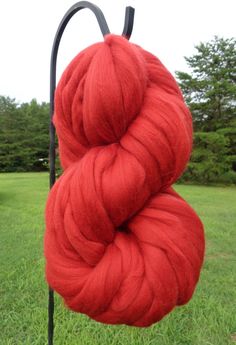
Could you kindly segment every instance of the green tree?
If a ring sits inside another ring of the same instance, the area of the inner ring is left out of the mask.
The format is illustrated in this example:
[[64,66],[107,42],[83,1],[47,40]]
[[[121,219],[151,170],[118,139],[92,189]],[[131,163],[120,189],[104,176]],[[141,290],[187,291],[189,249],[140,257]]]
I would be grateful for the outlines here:
[[195,132],[194,137],[194,147],[190,162],[182,180],[194,181],[202,183],[217,182],[232,183],[236,183],[236,39],[233,38],[225,39],[215,36],[214,39],[206,43],[201,43],[195,47],[197,52],[190,57],[184,57],[190,69],[190,73],[180,72],[176,72],[177,79],[182,90],[186,101],[192,113]]
[[29,160],[30,170],[42,170],[44,162],[48,159],[49,139],[49,105],[46,103],[38,104],[34,98],[30,103],[25,103],[21,105],[20,110],[21,115],[25,120],[24,138],[21,142],[25,152]]
[[190,69],[190,74],[183,72],[177,71],[176,75],[186,100],[192,112],[195,130],[212,131],[225,127],[230,127],[236,116],[236,39],[232,38],[226,39],[215,36],[210,42],[200,44],[196,46],[196,53],[190,57],[184,57]]
[[0,96],[0,171],[14,171],[17,158],[11,161],[11,156],[13,152],[17,152],[18,148],[17,146],[19,137],[19,128],[22,127],[22,119],[19,115],[19,105],[15,101],[15,100],[8,97]]
[[49,123],[49,105],[46,103],[38,104],[36,100],[33,100],[29,103],[25,103],[20,105],[15,102],[15,100],[8,97],[0,96],[0,171],[26,171],[45,170],[45,164],[44,164],[48,157],[48,151],[49,137],[48,133]]

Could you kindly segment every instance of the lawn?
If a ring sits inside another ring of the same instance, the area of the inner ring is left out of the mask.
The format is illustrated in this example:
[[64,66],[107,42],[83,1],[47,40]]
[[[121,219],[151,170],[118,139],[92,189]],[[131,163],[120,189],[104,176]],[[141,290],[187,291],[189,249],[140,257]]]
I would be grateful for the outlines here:
[[[207,242],[207,249],[204,267],[195,295],[189,304],[181,308],[177,308],[160,322],[146,329],[141,329],[124,326],[109,326],[97,323],[82,315],[73,313],[64,308],[61,299],[56,296],[55,315],[55,345],[223,345],[236,344],[236,187],[217,187],[177,185],[176,190],[195,208],[205,225]],[[0,297],[0,345],[47,345],[47,288],[44,278],[43,240],[44,226],[44,207],[48,189],[48,177],[46,173],[10,173],[0,175]]]

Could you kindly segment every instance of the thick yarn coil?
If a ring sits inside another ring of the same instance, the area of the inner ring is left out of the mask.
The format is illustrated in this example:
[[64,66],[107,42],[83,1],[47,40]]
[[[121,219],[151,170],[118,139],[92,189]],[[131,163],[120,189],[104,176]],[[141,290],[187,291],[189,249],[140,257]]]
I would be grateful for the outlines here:
[[151,54],[120,36],[107,35],[104,41],[90,46],[74,58],[63,74],[56,89],[54,122],[58,136],[60,160],[64,171],[49,193],[46,209],[45,255],[46,259],[46,278],[50,286],[63,297],[66,305],[74,311],[86,314],[97,321],[112,324],[124,324],[138,326],[148,326],[161,319],[176,306],[187,303],[191,297],[198,281],[204,254],[204,236],[202,223],[194,211],[170,186],[182,175],[190,156],[192,147],[192,118],[175,80],[159,60]]

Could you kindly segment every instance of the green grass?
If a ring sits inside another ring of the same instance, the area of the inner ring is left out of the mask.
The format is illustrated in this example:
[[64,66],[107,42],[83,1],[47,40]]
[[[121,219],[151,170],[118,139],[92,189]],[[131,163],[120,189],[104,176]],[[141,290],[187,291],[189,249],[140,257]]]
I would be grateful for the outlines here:
[[[176,189],[196,210],[205,224],[207,243],[207,250],[205,262],[200,281],[193,299],[188,305],[176,309],[159,323],[147,329],[141,329],[124,326],[109,326],[97,323],[82,315],[73,313],[64,308],[61,300],[57,295],[55,310],[55,345],[223,345],[236,344],[236,189],[232,187],[210,187],[177,185]],[[0,345],[43,345],[47,343],[47,288],[44,278],[43,240],[44,226],[43,212],[48,189],[48,178],[46,173],[12,173],[8,174],[0,174],[0,307]]]

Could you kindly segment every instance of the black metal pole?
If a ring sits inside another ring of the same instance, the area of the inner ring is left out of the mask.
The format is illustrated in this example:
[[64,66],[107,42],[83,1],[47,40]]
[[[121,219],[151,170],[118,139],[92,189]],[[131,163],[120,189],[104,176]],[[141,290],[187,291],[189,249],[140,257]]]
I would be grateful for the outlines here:
[[[49,127],[50,134],[49,157],[50,179],[50,188],[52,188],[55,182],[56,177],[55,170],[55,160],[56,156],[55,145],[55,128],[52,121],[53,116],[54,112],[54,97],[56,85],[56,74],[57,58],[60,41],[64,31],[69,21],[75,13],[82,9],[87,8],[91,10],[95,15],[99,25],[101,31],[104,36],[110,33],[110,31],[103,13],[99,7],[87,1],[80,1],[72,6],[66,13],[60,23],[58,28],[54,39],[51,53],[50,70],[50,129]],[[48,345],[53,345],[54,323],[53,317],[54,315],[54,291],[49,286],[48,303]],[[130,7],[126,7],[124,27],[123,30],[122,35],[129,39],[131,35],[133,27],[134,15],[134,8]]]

